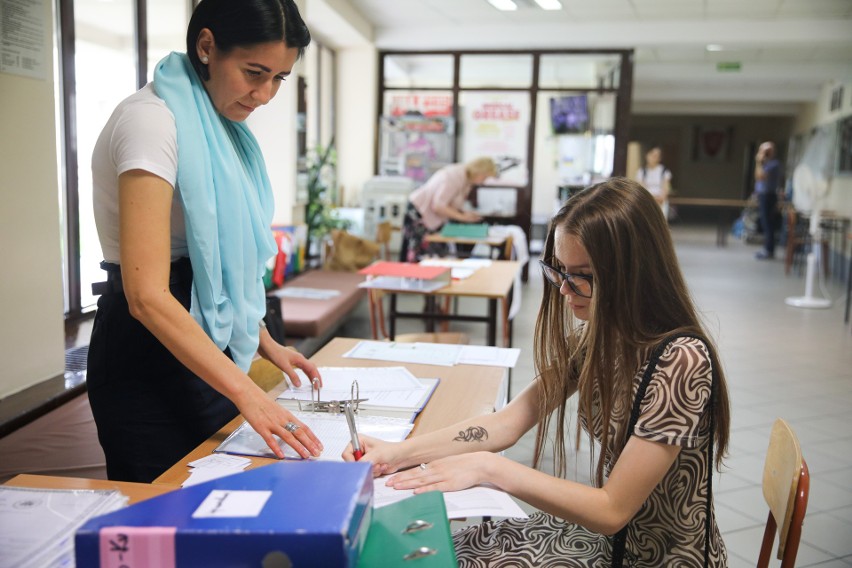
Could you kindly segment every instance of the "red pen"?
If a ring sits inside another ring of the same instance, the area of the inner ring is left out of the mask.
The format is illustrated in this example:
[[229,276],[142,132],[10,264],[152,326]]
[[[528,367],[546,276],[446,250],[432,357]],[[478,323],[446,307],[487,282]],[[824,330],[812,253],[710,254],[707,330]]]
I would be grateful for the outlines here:
[[346,402],[344,406],[344,410],[351,436],[351,440],[353,449],[353,454],[356,461],[360,460],[364,453],[361,448],[356,428],[353,411],[350,402]]

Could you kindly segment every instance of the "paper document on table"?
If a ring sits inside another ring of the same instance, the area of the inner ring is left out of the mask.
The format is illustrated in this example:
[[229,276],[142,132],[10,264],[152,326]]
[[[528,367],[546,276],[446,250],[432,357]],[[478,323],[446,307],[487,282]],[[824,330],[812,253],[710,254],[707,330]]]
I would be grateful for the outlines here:
[[455,365],[463,346],[454,344],[424,343],[402,343],[379,341],[361,341],[352,349],[343,355],[343,357],[407,363],[447,366]]
[[125,507],[128,498],[117,490],[78,490],[36,489],[1,486],[0,494],[0,567],[74,566],[74,532],[89,519]]
[[[342,461],[342,452],[351,441],[351,435],[344,415],[321,412],[314,413],[295,411],[294,416],[311,429],[323,444],[323,453],[316,459],[326,461]],[[413,423],[409,420],[401,418],[358,415],[355,420],[358,433],[393,442],[404,440],[413,428]],[[276,458],[261,436],[246,422],[245,422],[214,450],[214,452],[271,458]],[[301,459],[294,449],[282,441],[278,440],[286,459]]]
[[[463,490],[443,493],[448,518],[452,519],[477,516],[506,517],[526,518],[528,516],[514,500],[505,492],[490,487],[478,486]],[[399,490],[386,486],[387,477],[374,479],[374,507],[379,508],[400,501],[413,495],[413,490]]]
[[320,300],[327,300],[339,296],[341,291],[333,289],[326,289],[299,287],[290,286],[273,291],[271,294],[279,298],[294,298]]
[[518,360],[520,353],[520,349],[516,348],[504,348],[487,346],[467,345],[463,345],[456,364],[461,364],[491,366],[514,368]]
[[225,454],[212,454],[189,463],[190,469],[190,476],[180,486],[187,487],[200,483],[223,477],[244,471],[251,463],[250,459],[238,456]]

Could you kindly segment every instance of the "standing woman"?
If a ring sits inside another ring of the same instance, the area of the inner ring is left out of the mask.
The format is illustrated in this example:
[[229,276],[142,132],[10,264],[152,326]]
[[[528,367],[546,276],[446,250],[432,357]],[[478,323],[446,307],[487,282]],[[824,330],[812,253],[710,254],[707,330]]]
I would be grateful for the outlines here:
[[188,25],[186,54],[173,52],[157,65],[153,82],[119,104],[99,137],[93,153],[94,209],[108,280],[95,286],[100,296],[90,344],[87,379],[88,392],[110,479],[149,483],[240,412],[280,458],[284,455],[274,436],[279,437],[304,457],[319,455],[322,446],[314,434],[263,392],[246,373],[256,352],[280,367],[296,386],[301,383],[293,368],[301,368],[310,378],[319,378],[316,367],[301,355],[276,343],[264,327],[265,297],[262,276],[266,260],[276,252],[271,230],[273,198],[261,151],[244,121],[254,110],[272,99],[311,39],[293,0],[203,0],[195,9]]
[[482,157],[463,164],[453,164],[440,169],[432,175],[426,183],[410,194],[402,231],[402,243],[400,253],[400,262],[417,262],[425,252],[424,238],[427,234],[437,232],[449,220],[468,223],[481,222],[481,217],[475,213],[463,210],[464,203],[467,199],[474,185],[481,185],[488,177],[496,177],[499,171],[492,158]]
[[669,220],[669,208],[668,197],[671,191],[671,180],[672,176],[671,171],[661,163],[662,151],[659,146],[653,146],[646,154],[645,165],[637,171],[636,180],[644,186],[653,196],[662,209],[665,219]]
[[[701,325],[678,264],[669,231],[651,195],[636,182],[623,178],[612,178],[573,195],[552,220],[541,263],[546,282],[535,331],[534,348],[538,377],[502,410],[393,445],[364,436],[365,460],[371,461],[376,475],[407,469],[389,478],[388,485],[401,489],[452,491],[489,483],[541,510],[527,519],[510,519],[467,527],[453,535],[461,567],[499,566],[574,567],[642,566],[725,567],[726,551],[716,524],[710,489],[712,473],[726,452],[729,428],[729,406],[725,380],[714,346]],[[577,436],[589,436],[600,455],[592,457],[593,487],[566,479],[566,423],[568,398],[577,394]],[[534,467],[540,467],[546,444],[553,443],[556,476],[522,465],[499,454],[537,425]],[[552,418],[557,439],[548,440]],[[343,457],[352,460],[351,447]]]

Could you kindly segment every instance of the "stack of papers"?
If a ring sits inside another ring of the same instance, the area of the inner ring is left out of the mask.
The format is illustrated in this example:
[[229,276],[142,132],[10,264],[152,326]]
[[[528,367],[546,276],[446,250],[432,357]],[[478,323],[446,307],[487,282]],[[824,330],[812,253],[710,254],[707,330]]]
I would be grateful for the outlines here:
[[251,464],[251,460],[247,458],[238,456],[222,454],[213,454],[189,463],[190,468],[190,476],[181,486],[186,487],[211,480],[242,472],[247,467]]
[[76,530],[91,518],[123,508],[129,499],[117,490],[78,490],[36,489],[0,486],[0,566],[17,567],[74,566],[74,539]]

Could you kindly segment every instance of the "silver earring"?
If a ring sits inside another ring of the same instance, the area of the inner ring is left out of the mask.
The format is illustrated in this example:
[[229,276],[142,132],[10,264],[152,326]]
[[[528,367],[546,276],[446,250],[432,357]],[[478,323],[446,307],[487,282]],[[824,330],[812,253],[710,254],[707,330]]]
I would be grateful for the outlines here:
[[201,56],[201,62],[206,65],[209,61],[209,59],[207,56],[203,56],[202,58]]

